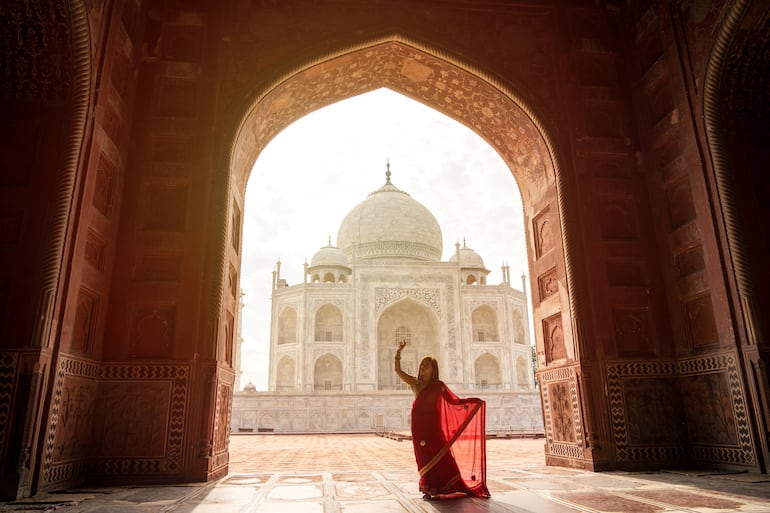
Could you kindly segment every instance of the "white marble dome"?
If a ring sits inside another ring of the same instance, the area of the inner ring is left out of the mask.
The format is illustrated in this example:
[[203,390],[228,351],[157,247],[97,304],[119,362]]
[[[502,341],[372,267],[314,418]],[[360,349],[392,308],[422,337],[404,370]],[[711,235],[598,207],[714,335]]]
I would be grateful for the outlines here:
[[459,256],[459,261],[460,267],[469,268],[485,268],[483,260],[479,254],[474,250],[467,247],[464,242],[463,247],[458,248],[457,252],[451,256],[449,262],[457,262]]
[[350,262],[364,260],[398,260],[441,261],[443,243],[441,229],[435,218],[428,209],[405,192],[395,187],[390,181],[390,173],[388,169],[386,183],[351,210],[341,223],[337,238],[338,246],[344,253]]
[[347,258],[343,252],[329,242],[327,246],[323,247],[313,255],[310,266],[311,268],[318,267],[327,267],[340,266],[347,267]]

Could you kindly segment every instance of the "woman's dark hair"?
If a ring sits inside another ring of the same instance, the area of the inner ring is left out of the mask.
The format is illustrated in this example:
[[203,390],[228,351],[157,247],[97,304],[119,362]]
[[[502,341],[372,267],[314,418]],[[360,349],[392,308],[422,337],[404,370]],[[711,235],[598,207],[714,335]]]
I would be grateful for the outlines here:
[[423,358],[420,364],[420,368],[424,362],[428,361],[432,368],[432,380],[439,380],[439,369],[437,360],[434,357],[427,356]]

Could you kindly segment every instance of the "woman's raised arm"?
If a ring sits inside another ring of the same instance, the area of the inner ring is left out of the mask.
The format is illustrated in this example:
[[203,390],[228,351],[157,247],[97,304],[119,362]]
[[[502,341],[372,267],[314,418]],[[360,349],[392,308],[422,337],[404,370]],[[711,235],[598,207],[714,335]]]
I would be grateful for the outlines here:
[[417,385],[417,379],[403,371],[400,364],[401,354],[402,350],[406,344],[406,342],[402,340],[400,343],[395,355],[394,368],[396,373],[402,381],[408,384],[412,388]]

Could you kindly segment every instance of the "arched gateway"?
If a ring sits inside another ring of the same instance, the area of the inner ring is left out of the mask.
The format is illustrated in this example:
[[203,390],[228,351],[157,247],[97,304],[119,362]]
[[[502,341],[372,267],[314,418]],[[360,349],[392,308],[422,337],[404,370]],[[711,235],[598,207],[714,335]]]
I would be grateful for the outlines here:
[[[0,462],[2,497],[25,496],[86,481],[172,482],[214,479],[227,471],[244,191],[252,164],[272,137],[299,117],[321,107],[379,87],[390,88],[462,122],[486,140],[506,161],[522,190],[548,463],[592,469],[715,466],[765,471],[767,459],[767,344],[760,306],[769,304],[770,277],[755,264],[768,259],[768,245],[740,230],[751,219],[767,219],[767,200],[742,155],[765,160],[761,141],[730,139],[714,130],[720,115],[743,127],[731,105],[767,112],[768,92],[731,62],[766,62],[768,13],[760,1],[698,3],[634,2],[599,4],[560,2],[281,2],[270,4],[200,2],[193,7],[119,0],[103,3],[50,1],[0,12],[4,78],[0,90],[0,137],[4,158],[0,186]],[[752,116],[750,133],[767,127],[767,117]],[[741,179],[737,189],[729,187],[730,172]],[[717,45],[703,36],[717,33]]]

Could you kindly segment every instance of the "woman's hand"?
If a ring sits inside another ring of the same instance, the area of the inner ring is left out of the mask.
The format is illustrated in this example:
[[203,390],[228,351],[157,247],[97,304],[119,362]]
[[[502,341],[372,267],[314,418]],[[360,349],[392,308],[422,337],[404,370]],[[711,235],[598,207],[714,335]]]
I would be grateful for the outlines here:
[[403,340],[399,343],[398,352],[399,352],[406,346],[406,342],[407,341]]

